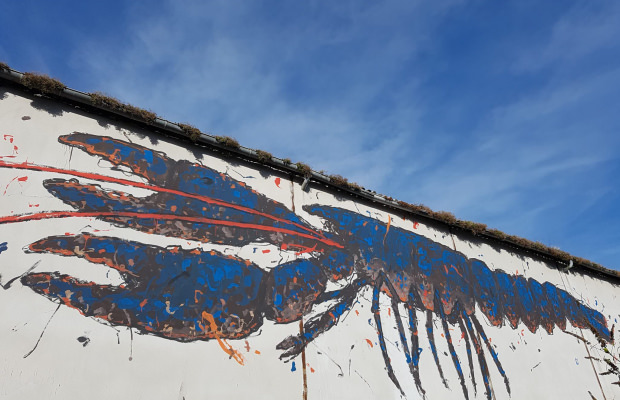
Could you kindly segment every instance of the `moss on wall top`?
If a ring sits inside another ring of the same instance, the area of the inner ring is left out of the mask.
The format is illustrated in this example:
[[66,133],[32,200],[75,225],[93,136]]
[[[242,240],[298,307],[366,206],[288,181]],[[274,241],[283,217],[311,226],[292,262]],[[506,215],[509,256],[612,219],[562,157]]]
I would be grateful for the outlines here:
[[46,94],[59,94],[67,87],[63,83],[44,74],[30,73],[24,73],[21,79],[21,83],[26,87],[30,89],[39,91]]
[[122,102],[115,98],[99,92],[94,92],[89,94],[91,99],[92,106],[100,107],[114,112],[126,114],[134,118],[139,119],[148,123],[156,121],[157,115],[153,112]]

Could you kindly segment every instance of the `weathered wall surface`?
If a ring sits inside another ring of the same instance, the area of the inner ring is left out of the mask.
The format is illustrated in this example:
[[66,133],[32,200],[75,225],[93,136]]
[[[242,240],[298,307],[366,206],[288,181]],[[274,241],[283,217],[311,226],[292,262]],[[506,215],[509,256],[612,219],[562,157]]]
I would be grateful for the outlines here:
[[[131,125],[82,112],[66,105],[5,88],[0,91],[0,305],[0,398],[105,399],[303,398],[305,369],[308,399],[461,398],[555,398],[620,398],[616,374],[601,375],[618,353],[610,339],[620,310],[617,283],[586,274],[560,271],[554,266],[471,236],[450,234],[448,227],[434,226],[314,185],[305,192],[288,174],[165,138]],[[604,354],[593,328],[613,354]]]

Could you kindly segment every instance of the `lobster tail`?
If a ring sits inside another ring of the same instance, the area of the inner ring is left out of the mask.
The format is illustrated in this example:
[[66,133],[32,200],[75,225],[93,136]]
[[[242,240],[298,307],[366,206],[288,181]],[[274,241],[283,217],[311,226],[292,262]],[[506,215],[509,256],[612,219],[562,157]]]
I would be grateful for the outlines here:
[[607,326],[606,318],[599,312],[579,302],[572,296],[563,290],[558,289],[560,303],[563,307],[564,312],[567,319],[574,326],[580,328],[590,328],[592,330],[606,341],[611,342],[611,334]]
[[548,282],[541,283],[532,278],[510,275],[500,269],[492,271],[480,260],[470,259],[474,297],[480,309],[492,325],[501,326],[505,318],[514,330],[521,321],[533,334],[541,326],[550,334],[556,325],[562,330],[566,330],[566,321],[579,328],[590,328],[600,335],[604,339],[610,342],[611,338],[605,317],[599,312],[580,302],[567,292]]

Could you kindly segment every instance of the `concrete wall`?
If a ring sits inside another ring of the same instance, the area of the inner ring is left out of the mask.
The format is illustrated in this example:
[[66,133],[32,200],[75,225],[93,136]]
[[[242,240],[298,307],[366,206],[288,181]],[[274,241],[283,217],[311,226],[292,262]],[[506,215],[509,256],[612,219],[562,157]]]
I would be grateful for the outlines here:
[[[581,272],[562,272],[556,266],[469,235],[450,234],[449,228],[393,212],[315,184],[302,192],[299,178],[208,149],[201,149],[106,117],[89,114],[59,102],[26,95],[9,87],[0,89],[0,299],[0,397],[10,399],[203,399],[208,398],[307,399],[466,398],[549,398],[596,399],[620,397],[617,374],[602,375],[619,352],[611,342],[619,311],[617,282]],[[613,355],[603,353],[604,344]]]

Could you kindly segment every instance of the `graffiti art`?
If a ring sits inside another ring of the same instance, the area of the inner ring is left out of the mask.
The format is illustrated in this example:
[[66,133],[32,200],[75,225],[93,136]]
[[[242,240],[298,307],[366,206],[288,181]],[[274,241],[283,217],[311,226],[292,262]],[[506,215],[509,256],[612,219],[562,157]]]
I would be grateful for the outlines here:
[[[167,237],[235,246],[264,242],[305,255],[265,270],[246,259],[217,252],[171,246],[163,247],[114,237],[89,234],[48,236],[28,245],[26,252],[57,254],[64,257],[78,257],[117,270],[125,282],[121,285],[102,285],[57,272],[29,272],[21,278],[21,283],[46,298],[110,325],[131,327],[145,334],[178,341],[214,340],[239,363],[244,360],[226,341],[245,338],[259,329],[265,319],[281,324],[293,323],[307,316],[303,332],[274,343],[284,361],[295,359],[311,341],[335,327],[355,302],[362,289],[372,288],[371,310],[387,374],[394,385],[403,392],[387,350],[379,301],[381,293],[389,297],[405,362],[420,394],[425,392],[419,369],[421,347],[417,329],[424,328],[440,379],[447,385],[437,352],[433,318],[441,319],[441,335],[445,340],[465,398],[469,398],[465,372],[452,342],[451,327],[458,327],[465,342],[471,382],[475,390],[474,357],[482,377],[486,397],[492,399],[489,364],[493,364],[503,378],[506,390],[510,394],[509,378],[477,315],[482,313],[490,325],[516,328],[521,324],[534,333],[540,328],[551,334],[556,326],[565,331],[568,320],[574,327],[591,328],[607,341],[611,338],[605,317],[555,285],[490,268],[483,262],[422,236],[357,212],[320,204],[305,205],[304,211],[321,219],[322,226],[312,225],[289,208],[224,173],[187,160],[177,160],[143,146],[107,137],[78,132],[59,137],[59,142],[131,171],[136,179],[122,179],[100,174],[26,163],[0,162],[0,167],[53,173],[60,177],[47,179],[42,183],[47,191],[74,210],[0,216],[0,225],[52,218],[92,217],[121,228]],[[153,193],[142,197],[105,187],[112,184],[148,190]],[[347,282],[338,289],[327,289],[330,282]],[[327,305],[320,313],[311,313],[321,303]],[[419,313],[426,321],[418,322]]]

